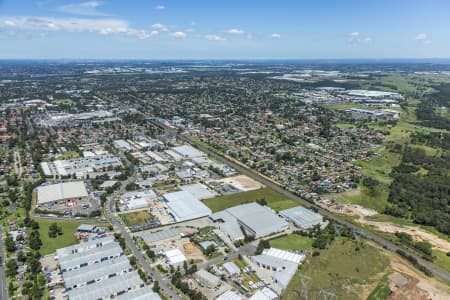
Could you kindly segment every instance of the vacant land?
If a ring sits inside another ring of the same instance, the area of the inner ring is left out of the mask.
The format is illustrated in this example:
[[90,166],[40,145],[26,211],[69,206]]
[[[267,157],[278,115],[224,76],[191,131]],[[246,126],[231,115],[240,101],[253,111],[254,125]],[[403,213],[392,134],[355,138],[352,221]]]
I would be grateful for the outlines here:
[[376,287],[370,294],[367,299],[368,300],[382,300],[386,299],[390,295],[391,291],[389,287],[389,279],[387,275],[387,273]]
[[148,211],[144,210],[140,211],[136,211],[136,212],[125,213],[120,215],[122,219],[127,226],[133,226],[146,224],[152,217],[152,216]]
[[309,281],[308,290],[309,298],[314,299],[319,299],[319,294],[321,289],[330,292],[335,293],[337,299],[359,299],[364,289],[363,285],[372,284],[379,281],[381,273],[386,270],[389,264],[389,258],[374,247],[366,243],[358,248],[358,246],[355,242],[342,238],[338,238],[325,250],[321,250],[319,256],[309,257],[300,270],[296,274],[286,290],[283,298],[291,300],[299,299],[301,288],[301,276],[308,276],[311,280]]
[[254,202],[258,200],[265,200],[268,206],[277,211],[286,209],[294,207],[299,205],[298,203],[271,189],[266,187],[261,189],[245,192],[238,193],[230,195],[226,195],[213,198],[202,201],[214,212],[220,211],[233,206],[246,203]]
[[433,250],[433,255],[435,256],[435,260],[434,263],[438,266],[440,267],[447,272],[450,273],[450,257],[444,252],[437,250]]
[[270,246],[276,248],[285,250],[298,251],[307,250],[312,248],[313,239],[294,234],[290,234],[285,236],[284,236],[270,240]]
[[382,212],[388,203],[387,198],[388,200],[389,191],[387,185],[380,184],[374,194],[370,192],[366,187],[361,187],[357,190],[353,190],[333,195],[329,195],[330,198],[336,199],[339,203],[355,204],[360,205],[366,208],[373,209],[379,212]]
[[51,224],[56,222],[53,220],[35,219],[39,224],[39,229],[40,237],[42,241],[42,246],[39,252],[43,255],[47,255],[56,251],[56,249],[66,247],[77,243],[76,237],[74,235],[78,226],[81,224],[87,222],[67,221],[56,221],[57,224],[62,227],[63,234],[58,236],[55,238],[50,238],[48,234],[49,228]]
[[358,161],[354,163],[362,167],[361,173],[365,175],[373,178],[382,183],[389,184],[391,183],[392,179],[389,175],[392,170],[390,163],[386,158],[380,157],[372,157],[369,162],[363,161]]

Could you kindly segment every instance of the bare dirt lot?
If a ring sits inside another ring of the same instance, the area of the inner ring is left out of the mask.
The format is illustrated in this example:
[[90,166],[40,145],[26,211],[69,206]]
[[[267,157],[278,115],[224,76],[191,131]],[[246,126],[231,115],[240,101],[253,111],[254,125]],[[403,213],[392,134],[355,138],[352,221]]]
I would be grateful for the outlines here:
[[433,234],[421,229],[417,227],[405,226],[383,222],[378,222],[370,221],[360,218],[361,223],[370,225],[376,227],[379,231],[391,233],[400,232],[404,232],[410,234],[416,240],[428,241],[435,248],[440,250],[444,252],[450,252],[450,242],[447,241]]
[[382,222],[367,220],[366,217],[371,216],[378,213],[374,211],[357,205],[342,204],[338,210],[334,209],[331,206],[329,209],[338,213],[346,215],[354,215],[359,216],[358,223],[364,224],[372,226],[378,230],[382,232],[392,233],[399,232],[404,232],[410,234],[415,240],[426,241],[433,245],[433,248],[437,249],[445,253],[450,251],[450,242],[446,240],[441,238],[434,234],[422,229],[419,227],[400,225],[387,222]]
[[236,176],[222,179],[221,180],[217,180],[217,182],[225,183],[233,186],[238,189],[242,191],[249,191],[258,189],[262,187],[262,185],[258,182],[245,175],[240,175]]
[[391,261],[391,267],[395,272],[388,278],[390,279],[389,286],[392,292],[388,299],[393,300],[408,300],[412,299],[423,300],[427,300],[431,299],[436,300],[445,300],[450,299],[450,287],[445,285],[433,278],[429,278],[417,271],[401,258],[395,255]]

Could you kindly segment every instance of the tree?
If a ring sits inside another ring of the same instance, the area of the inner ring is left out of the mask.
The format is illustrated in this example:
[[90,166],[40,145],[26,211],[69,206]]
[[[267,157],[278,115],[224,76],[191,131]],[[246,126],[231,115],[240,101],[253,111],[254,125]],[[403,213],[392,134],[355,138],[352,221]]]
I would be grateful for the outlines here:
[[157,281],[156,280],[153,284],[152,290],[156,293],[159,293],[160,289],[159,282]]
[[137,262],[137,260],[135,256],[131,256],[129,260],[131,265],[134,266],[136,266]]
[[25,295],[30,295],[32,294],[33,284],[31,281],[27,281],[23,284],[22,289],[22,294]]
[[255,252],[256,255],[258,255],[262,253],[264,249],[266,249],[270,248],[270,244],[269,241],[265,240],[260,240],[260,241]]
[[50,225],[48,230],[48,234],[50,238],[56,238],[58,234],[58,224],[55,222]]
[[14,294],[14,293],[16,289],[16,288],[13,283],[14,282],[10,281],[8,287],[8,292],[10,295]]
[[8,252],[14,252],[16,250],[15,245],[15,243],[13,239],[9,234],[5,239],[5,246]]
[[15,260],[13,259],[9,259],[6,264],[6,274],[8,277],[12,277],[16,275],[17,275],[17,265]]
[[23,251],[19,251],[17,255],[17,260],[21,262],[25,262],[27,258],[26,257],[26,256]]
[[215,251],[216,250],[215,245],[212,244],[210,245],[204,250],[204,254],[207,256],[208,256],[212,255]]
[[31,249],[35,250],[39,250],[42,245],[42,240],[41,242],[40,236],[38,231],[32,231],[29,238],[29,245]]
[[36,258],[32,256],[29,260],[28,263],[29,268],[32,274],[36,274],[35,275],[41,272],[42,266],[39,260]]

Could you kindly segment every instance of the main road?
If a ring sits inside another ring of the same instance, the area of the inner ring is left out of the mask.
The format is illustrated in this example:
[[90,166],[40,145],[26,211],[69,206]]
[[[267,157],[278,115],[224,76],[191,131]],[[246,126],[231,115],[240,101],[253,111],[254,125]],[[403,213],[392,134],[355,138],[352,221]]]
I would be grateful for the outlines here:
[[236,170],[245,175],[280,193],[304,206],[311,206],[316,208],[320,214],[337,223],[346,226],[361,236],[367,239],[372,240],[385,248],[395,252],[401,250],[415,258],[419,263],[427,268],[435,275],[450,283],[450,274],[449,274],[438,267],[410,252],[396,245],[390,241],[370,231],[365,230],[347,221],[327,210],[326,210],[319,206],[304,199],[250,168],[225,156],[220,155],[215,152],[211,151],[205,146],[190,140],[175,131],[174,129],[166,127],[161,124],[154,122],[151,123],[174,134],[181,140],[187,143],[192,144],[199,149],[215,159],[232,167]]
[[0,299],[8,299],[7,289],[7,285],[5,269],[5,257],[3,251],[3,246],[4,248],[3,241],[3,234],[1,226],[0,227]]
[[145,272],[150,275],[153,280],[159,282],[159,285],[162,291],[172,299],[182,299],[172,288],[168,283],[165,278],[156,273],[150,265],[144,256],[141,251],[137,246],[130,234],[126,229],[121,220],[116,216],[115,211],[115,204],[114,204],[116,197],[125,191],[126,185],[136,180],[136,175],[133,171],[132,173],[126,181],[122,182],[120,189],[107,198],[107,202],[105,204],[106,210],[106,217],[111,221],[112,225],[118,228],[127,245],[130,249],[132,253],[137,259],[139,263]]

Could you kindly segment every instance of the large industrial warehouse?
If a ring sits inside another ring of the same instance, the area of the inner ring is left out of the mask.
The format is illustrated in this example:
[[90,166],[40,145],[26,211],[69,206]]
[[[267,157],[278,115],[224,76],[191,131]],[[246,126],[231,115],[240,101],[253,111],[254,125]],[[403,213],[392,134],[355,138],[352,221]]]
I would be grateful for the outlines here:
[[[224,223],[231,222],[235,222],[234,219],[245,228],[245,230],[256,238],[258,238],[270,235],[274,233],[280,232],[288,228],[289,224],[282,218],[281,218],[270,209],[255,202],[253,202],[232,207],[211,216],[211,219]],[[233,230],[227,233],[231,236],[236,236],[236,230]],[[226,228],[235,229],[237,226],[221,226],[221,228],[226,229]],[[225,218],[223,214],[227,215]]]
[[86,200],[88,196],[87,190],[83,181],[76,181],[72,182],[65,182],[54,184],[44,185],[37,187],[37,207],[40,207],[51,204],[65,204],[68,202],[74,202],[78,200]]
[[279,212],[279,214],[295,224],[299,228],[305,230],[309,229],[315,226],[320,224],[323,220],[322,216],[310,210],[303,207],[298,206],[290,209],[284,210]]
[[185,191],[180,191],[164,194],[163,197],[166,202],[166,207],[168,211],[173,217],[175,222],[180,222],[199,218],[211,215],[212,211],[198,199],[190,193]]

